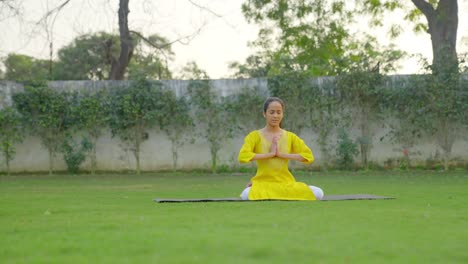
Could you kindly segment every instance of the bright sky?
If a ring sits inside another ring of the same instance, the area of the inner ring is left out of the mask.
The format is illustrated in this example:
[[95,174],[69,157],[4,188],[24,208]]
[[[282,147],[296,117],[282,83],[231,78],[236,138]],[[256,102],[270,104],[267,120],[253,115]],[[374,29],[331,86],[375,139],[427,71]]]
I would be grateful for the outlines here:
[[[175,53],[175,60],[169,64],[173,71],[179,71],[188,61],[195,61],[202,69],[206,70],[211,78],[223,78],[229,76],[228,63],[234,61],[244,62],[245,58],[254,52],[247,46],[248,42],[256,39],[258,29],[256,25],[247,24],[241,12],[241,0],[130,0],[129,28],[149,35],[155,33],[164,36],[170,40],[175,40],[185,36],[194,35],[191,40],[184,39],[184,43],[175,43],[172,48]],[[72,0],[62,11],[53,24],[49,23],[49,34],[46,33],[45,27],[32,27],[33,22],[37,22],[42,14],[63,2],[63,0],[23,0],[26,15],[23,22],[19,23],[17,19],[5,19],[0,22],[2,33],[0,40],[0,56],[5,56],[11,52],[19,53],[42,58],[49,58],[49,40],[53,40],[55,53],[60,47],[69,43],[78,35],[97,31],[118,32],[118,20],[117,16],[118,0]],[[429,34],[422,34],[416,35],[409,30],[396,41],[402,49],[410,53],[421,53],[430,60],[432,52]],[[468,52],[468,1],[462,0],[459,3],[458,52]],[[398,73],[414,73],[417,68],[416,60],[403,62],[403,68]],[[198,8],[192,3],[207,7],[217,14]]]

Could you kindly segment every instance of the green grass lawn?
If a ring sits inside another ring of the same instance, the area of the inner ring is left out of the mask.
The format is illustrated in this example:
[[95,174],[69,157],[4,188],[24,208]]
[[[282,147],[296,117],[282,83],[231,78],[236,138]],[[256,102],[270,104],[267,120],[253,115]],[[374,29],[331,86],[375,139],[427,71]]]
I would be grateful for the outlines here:
[[69,176],[24,175],[0,176],[0,263],[278,263],[468,263],[468,172],[462,170],[448,172],[421,171],[349,172],[294,172],[298,180],[322,187],[326,194],[349,194],[364,193],[396,197],[396,200],[269,202],[168,203],[154,203],[153,198],[237,197],[250,177],[246,174],[156,173],[137,175],[110,174]]

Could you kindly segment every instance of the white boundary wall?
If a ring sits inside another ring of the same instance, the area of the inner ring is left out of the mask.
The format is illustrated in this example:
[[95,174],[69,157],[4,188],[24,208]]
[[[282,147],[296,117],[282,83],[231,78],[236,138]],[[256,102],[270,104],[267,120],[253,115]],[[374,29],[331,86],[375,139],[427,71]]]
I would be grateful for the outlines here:
[[[135,169],[135,162],[132,152],[121,149],[121,144],[118,138],[112,138],[109,132],[99,139],[97,146],[98,170],[112,171],[131,170]],[[168,170],[172,168],[172,159],[171,146],[164,133],[154,130],[150,132],[149,139],[143,143],[140,160],[142,171]],[[47,150],[41,144],[39,138],[29,136],[22,143],[17,145],[17,151],[15,159],[11,162],[10,167],[13,172],[20,172],[47,171],[49,163]],[[180,149],[178,164],[180,169],[189,169],[210,168],[211,160],[208,144],[204,138],[197,138],[194,144],[187,144]],[[370,161],[385,165],[388,161],[401,159],[403,155],[400,147],[387,141],[379,141],[379,138],[386,134],[387,130],[379,127],[373,140],[374,144],[370,156]],[[59,90],[113,89],[119,87],[126,86],[130,83],[126,81],[49,81],[49,86]],[[211,80],[213,87],[224,96],[235,93],[244,87],[258,87],[263,90],[268,91],[266,79],[222,79],[218,80]],[[240,166],[237,161],[237,154],[243,140],[243,134],[236,138],[229,140],[219,152],[218,165]],[[410,154],[413,160],[424,163],[428,158],[433,158],[442,152],[433,142],[427,139],[426,143],[415,147]],[[23,85],[14,82],[0,81],[0,108],[11,104],[11,97],[13,93],[23,91]],[[300,135],[313,150],[316,160],[312,167],[319,166],[323,161],[319,148],[316,142],[317,136],[305,128]],[[468,140],[460,140],[454,143],[452,154],[453,159],[466,163],[468,159]],[[164,86],[175,91],[177,96],[184,96],[189,81],[179,80],[162,81]],[[61,156],[57,156],[54,160],[54,170],[65,170],[66,166]],[[80,167],[85,170],[89,169],[91,164],[87,161]],[[6,170],[3,160],[0,164],[0,171]],[[355,139],[355,133],[351,132],[351,137]]]

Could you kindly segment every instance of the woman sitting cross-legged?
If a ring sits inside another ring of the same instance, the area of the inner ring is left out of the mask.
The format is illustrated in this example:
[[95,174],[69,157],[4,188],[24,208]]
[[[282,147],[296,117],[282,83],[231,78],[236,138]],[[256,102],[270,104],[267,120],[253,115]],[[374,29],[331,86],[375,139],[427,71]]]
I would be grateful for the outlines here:
[[284,104],[282,100],[276,97],[270,97],[265,102],[263,108],[263,115],[266,120],[266,124],[264,128],[250,132],[245,138],[239,154],[238,159],[241,163],[247,163],[253,161],[257,161],[257,170],[256,174],[241,195],[243,200],[322,200],[324,193],[321,188],[296,181],[294,177],[288,169],[288,164],[289,160],[295,160],[309,164],[313,162],[314,158],[311,149],[295,134],[281,128],[281,122],[283,118],[284,108]]

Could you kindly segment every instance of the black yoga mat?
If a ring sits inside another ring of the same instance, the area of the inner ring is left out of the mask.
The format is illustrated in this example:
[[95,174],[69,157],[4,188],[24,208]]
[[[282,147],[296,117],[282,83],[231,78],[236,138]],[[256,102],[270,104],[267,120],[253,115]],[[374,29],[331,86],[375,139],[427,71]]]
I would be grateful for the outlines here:
[[[268,201],[292,201],[290,200],[275,200],[277,199],[261,200],[249,201],[234,197],[229,197],[227,198],[188,198],[182,199],[162,198],[158,198],[154,199],[155,202],[162,203],[171,203],[192,202],[245,202]],[[392,197],[381,196],[366,194],[345,194],[343,195],[326,195],[321,201],[332,201],[355,200],[367,200],[388,199],[396,199]]]

